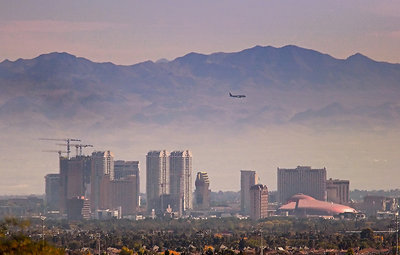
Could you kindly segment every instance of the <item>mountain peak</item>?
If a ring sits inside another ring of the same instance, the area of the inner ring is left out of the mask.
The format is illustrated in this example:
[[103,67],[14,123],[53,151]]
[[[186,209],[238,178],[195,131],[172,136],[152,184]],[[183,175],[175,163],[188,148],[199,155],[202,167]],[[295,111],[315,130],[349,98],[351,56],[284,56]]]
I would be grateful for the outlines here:
[[286,45],[280,48],[285,49],[304,49],[302,50],[306,49],[295,45]]
[[35,58],[35,59],[42,60],[51,60],[53,59],[68,60],[74,59],[78,58],[74,55],[70,54],[66,52],[50,52],[52,53],[42,54]]
[[169,60],[165,58],[160,58],[162,59],[158,59],[155,63],[159,64],[160,63],[168,63],[169,61]]
[[371,59],[364,55],[360,53],[354,53],[356,54],[350,56],[345,60],[352,61],[375,61]]
[[13,62],[8,59],[6,59],[1,62],[0,63],[1,64],[9,64]]
[[73,55],[66,52],[50,52],[52,53],[48,53],[42,54],[34,58],[30,59],[26,59],[20,58],[14,61],[11,61],[7,59],[0,63],[10,64],[15,63],[17,64],[22,63],[30,63],[46,61],[57,61],[64,62],[78,59],[82,59],[87,60],[83,58],[79,58]]
[[207,55],[194,52],[192,52],[187,54],[182,57],[179,57],[174,60],[175,63],[175,61],[180,62],[195,63],[200,62],[207,58]]

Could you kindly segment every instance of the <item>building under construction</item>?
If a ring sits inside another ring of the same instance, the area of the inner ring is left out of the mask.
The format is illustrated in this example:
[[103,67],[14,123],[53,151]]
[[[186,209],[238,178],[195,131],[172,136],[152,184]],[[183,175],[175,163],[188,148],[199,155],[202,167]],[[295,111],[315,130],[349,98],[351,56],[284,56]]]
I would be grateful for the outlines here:
[[[82,148],[93,147],[92,145],[72,144],[69,141],[81,141],[78,139],[53,139],[45,138],[41,140],[67,141],[67,144],[62,144],[67,147],[67,151],[50,151],[59,153],[59,174],[50,174],[46,176],[46,200],[48,200],[48,210],[55,211],[59,211],[60,215],[66,216],[70,219],[76,219],[80,217],[68,215],[75,214],[79,211],[78,205],[82,204],[82,216],[85,220],[90,212],[94,216],[97,210],[103,210],[119,208],[123,216],[135,214],[138,210],[139,176],[138,161],[126,161],[130,167],[133,163],[133,168],[128,167],[120,173],[117,179],[115,178],[114,165],[114,156],[112,152],[108,151],[95,151],[89,156],[83,155]],[[76,147],[76,157],[70,157],[71,147]],[[65,156],[61,155],[64,153],[68,154]],[[85,203],[80,203],[81,199]],[[58,185],[58,190],[55,186]],[[125,161],[119,161],[120,163]]]
[[210,208],[210,198],[211,190],[209,189],[210,183],[208,175],[206,172],[198,172],[196,176],[195,185],[196,189],[195,190],[195,206],[196,210],[209,210]]

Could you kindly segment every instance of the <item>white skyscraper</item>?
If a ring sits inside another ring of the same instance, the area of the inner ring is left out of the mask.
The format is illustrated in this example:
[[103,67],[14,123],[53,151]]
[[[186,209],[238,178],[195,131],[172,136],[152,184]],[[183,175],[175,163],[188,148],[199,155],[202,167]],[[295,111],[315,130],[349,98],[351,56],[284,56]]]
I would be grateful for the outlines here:
[[175,151],[171,152],[170,157],[170,191],[171,197],[174,202],[172,209],[180,214],[188,210],[192,209],[192,154],[188,149],[183,151]]
[[164,195],[170,194],[170,183],[169,160],[169,154],[165,149],[160,151],[151,151],[147,153],[146,160],[146,183],[147,205],[147,211],[151,212],[153,208],[156,212],[160,212],[164,206],[163,201]]

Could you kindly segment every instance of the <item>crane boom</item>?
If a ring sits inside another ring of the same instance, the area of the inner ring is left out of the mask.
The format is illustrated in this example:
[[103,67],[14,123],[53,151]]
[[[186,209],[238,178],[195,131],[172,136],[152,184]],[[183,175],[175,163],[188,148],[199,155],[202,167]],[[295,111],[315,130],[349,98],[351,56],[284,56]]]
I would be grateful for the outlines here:
[[42,150],[42,152],[57,152],[59,155],[60,158],[62,153],[67,153],[67,151],[55,150]]
[[[70,144],[70,146],[74,146],[76,149],[76,156],[81,156],[83,155],[82,150],[82,148],[93,147],[95,146],[88,144]],[[60,143],[56,144],[57,145],[61,146],[65,146],[68,144],[62,144],[64,143],[58,144]]]
[[67,157],[69,160],[70,156],[70,142],[73,141],[81,141],[80,139],[70,138],[64,138],[60,139],[56,138],[39,138],[39,140],[56,141],[63,141],[67,142]]

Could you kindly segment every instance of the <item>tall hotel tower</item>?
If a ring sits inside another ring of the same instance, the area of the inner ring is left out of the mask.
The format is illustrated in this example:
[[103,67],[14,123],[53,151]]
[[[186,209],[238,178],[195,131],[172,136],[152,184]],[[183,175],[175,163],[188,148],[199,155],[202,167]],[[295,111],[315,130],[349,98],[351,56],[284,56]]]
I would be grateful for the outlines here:
[[255,171],[247,170],[241,170],[241,209],[242,213],[247,214],[251,213],[250,212],[250,188],[258,183],[258,179],[257,175]]
[[192,209],[192,153],[188,150],[183,151],[175,151],[171,152],[170,157],[170,192],[172,200],[176,203],[172,207],[173,211],[179,212],[180,216],[184,212],[188,210]]
[[147,205],[147,210],[149,214],[153,209],[158,212],[164,208],[163,201],[164,195],[170,194],[170,184],[169,161],[169,153],[165,150],[160,151],[151,151],[147,153],[146,160],[146,183]]
[[318,169],[313,169],[308,166],[299,166],[294,169],[288,169],[278,168],[277,170],[278,182],[277,186],[278,196],[278,201],[281,203],[286,203],[289,198],[296,194],[301,193],[312,197],[318,200],[326,201],[326,168]]
[[106,202],[104,197],[110,195],[103,192],[107,192],[107,188],[103,187],[110,180],[114,180],[114,156],[112,152],[108,151],[100,151],[92,153],[91,185],[91,192],[90,199],[92,212],[99,209],[104,209]]

